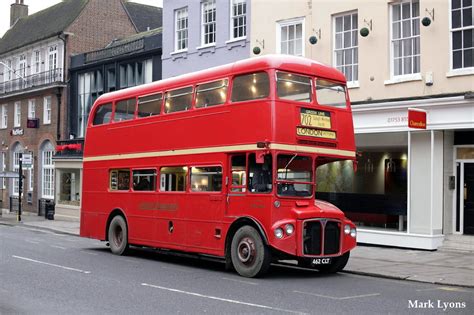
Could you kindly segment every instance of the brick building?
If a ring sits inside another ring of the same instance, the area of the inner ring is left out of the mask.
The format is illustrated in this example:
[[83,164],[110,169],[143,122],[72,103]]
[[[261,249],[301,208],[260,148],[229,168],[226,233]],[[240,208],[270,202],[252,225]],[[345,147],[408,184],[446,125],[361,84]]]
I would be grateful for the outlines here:
[[[70,56],[101,48],[117,38],[133,35],[146,28],[147,18],[138,23],[134,20],[140,13],[139,5],[119,0],[67,0],[32,15],[28,15],[28,7],[23,0],[17,0],[11,6],[11,27],[0,41],[0,171],[18,171],[20,153],[33,153],[33,166],[25,170],[24,195],[23,203],[25,211],[36,211],[39,199],[54,199],[55,193],[53,156],[58,140],[69,139],[68,126],[68,89]],[[10,208],[10,201],[18,196],[18,180],[12,179],[0,180],[0,190],[4,208]],[[149,6],[143,6],[142,12],[148,12]]]

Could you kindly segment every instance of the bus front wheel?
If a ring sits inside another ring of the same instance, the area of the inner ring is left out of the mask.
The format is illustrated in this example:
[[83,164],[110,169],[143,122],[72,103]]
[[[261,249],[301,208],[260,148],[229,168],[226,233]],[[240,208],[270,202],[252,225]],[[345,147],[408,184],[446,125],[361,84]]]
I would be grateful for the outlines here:
[[269,248],[264,243],[258,231],[254,228],[250,226],[244,226],[239,228],[233,237],[231,245],[231,260],[234,267],[238,274],[245,277],[256,277],[264,274],[269,268],[271,260],[271,254]]
[[109,227],[108,232],[108,238],[110,246],[112,253],[117,255],[121,255],[125,254],[128,248],[128,234],[127,225],[124,218],[120,215],[116,215],[112,220]]

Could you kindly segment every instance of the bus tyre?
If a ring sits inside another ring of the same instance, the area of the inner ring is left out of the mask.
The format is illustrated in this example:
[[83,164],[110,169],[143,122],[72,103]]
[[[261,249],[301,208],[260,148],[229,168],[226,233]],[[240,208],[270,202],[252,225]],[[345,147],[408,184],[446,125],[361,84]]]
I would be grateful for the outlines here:
[[125,254],[128,248],[128,232],[126,223],[124,218],[120,215],[116,215],[110,223],[108,231],[108,238],[110,246],[111,252],[117,255],[121,255]]
[[350,256],[350,252],[348,252],[344,254],[343,255],[333,259],[333,262],[329,265],[322,265],[315,267],[322,273],[327,273],[327,274],[339,272],[343,270],[346,265],[348,261]]
[[250,226],[243,226],[237,231],[233,237],[231,245],[231,260],[234,267],[238,274],[245,277],[256,277],[264,274],[269,268],[271,260],[271,254],[269,248],[264,243],[258,231],[254,228]]

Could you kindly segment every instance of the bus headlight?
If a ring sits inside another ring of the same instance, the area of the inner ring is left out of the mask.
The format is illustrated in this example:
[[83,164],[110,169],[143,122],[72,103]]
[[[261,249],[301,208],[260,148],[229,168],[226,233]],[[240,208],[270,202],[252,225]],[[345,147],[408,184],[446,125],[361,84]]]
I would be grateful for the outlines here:
[[344,234],[349,235],[351,232],[351,228],[349,224],[346,224],[344,227]]
[[281,239],[283,236],[283,230],[280,228],[276,228],[274,231],[274,235],[279,239]]
[[355,228],[352,228],[350,231],[350,233],[351,237],[356,238],[357,233]]
[[285,231],[287,235],[289,235],[293,234],[294,230],[294,226],[291,224],[286,224],[285,227]]

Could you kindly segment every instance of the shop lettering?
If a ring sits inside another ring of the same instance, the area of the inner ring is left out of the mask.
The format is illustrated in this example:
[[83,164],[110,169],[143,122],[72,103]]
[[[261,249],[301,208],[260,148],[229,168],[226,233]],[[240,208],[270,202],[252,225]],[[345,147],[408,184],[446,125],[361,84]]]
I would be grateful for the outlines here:
[[418,121],[410,120],[409,125],[409,127],[416,128],[426,129],[426,123],[422,121]]
[[24,134],[24,130],[21,128],[15,128],[17,129],[12,129],[11,131],[11,135],[14,136],[22,136]]
[[407,116],[401,117],[403,116],[398,116],[396,117],[389,117],[387,120],[388,123],[399,123],[406,122],[408,121],[408,117]]

